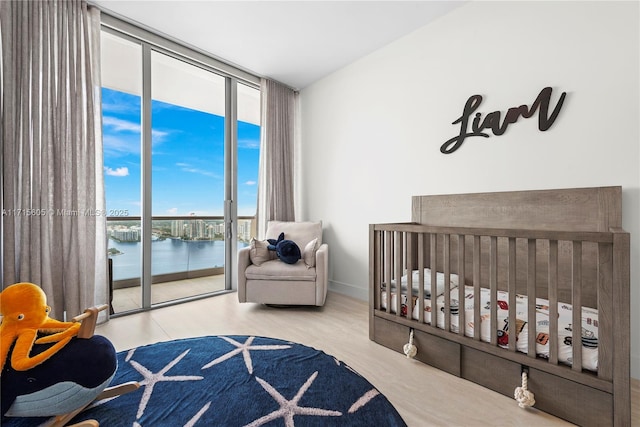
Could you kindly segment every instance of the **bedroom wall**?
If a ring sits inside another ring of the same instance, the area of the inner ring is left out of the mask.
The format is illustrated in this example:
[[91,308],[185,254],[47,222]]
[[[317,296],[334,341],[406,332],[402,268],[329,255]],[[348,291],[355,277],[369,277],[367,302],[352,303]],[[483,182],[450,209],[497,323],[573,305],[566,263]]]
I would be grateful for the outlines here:
[[[640,325],[640,251],[639,12],[638,2],[478,2],[468,3],[436,21],[338,71],[302,91],[301,191],[298,204],[301,219],[323,219],[330,248],[330,281],[333,290],[364,299],[368,298],[368,223],[410,221],[411,195],[622,185],[624,228],[631,233],[632,325]],[[551,107],[555,106],[562,91],[568,94],[556,122],[545,133],[538,130],[537,116],[512,124],[502,136],[467,138],[459,150],[447,155],[440,153],[440,145],[460,132],[460,125],[453,125],[470,95],[481,94],[484,98],[478,112],[502,111],[523,104],[531,105],[542,88],[552,86]],[[640,379],[640,327],[632,330],[632,376]]]

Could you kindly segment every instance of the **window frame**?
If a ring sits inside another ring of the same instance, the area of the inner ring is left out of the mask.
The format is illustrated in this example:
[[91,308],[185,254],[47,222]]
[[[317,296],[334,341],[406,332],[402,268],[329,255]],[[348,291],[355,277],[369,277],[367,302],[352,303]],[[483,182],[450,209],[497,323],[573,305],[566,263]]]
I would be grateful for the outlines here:
[[151,303],[151,285],[152,281],[151,254],[152,206],[151,177],[151,78],[151,51],[155,51],[221,76],[225,79],[225,198],[224,203],[225,239],[229,245],[225,255],[225,291],[234,290],[237,276],[237,195],[237,151],[238,147],[237,134],[237,88],[239,83],[260,91],[260,77],[238,67],[231,65],[196,48],[186,46],[176,41],[106,13],[101,12],[101,30],[141,46],[142,62],[141,127],[141,220],[142,268],[141,276],[142,306],[139,310],[128,311],[127,314],[210,296],[210,294],[198,295],[179,300],[155,304]]

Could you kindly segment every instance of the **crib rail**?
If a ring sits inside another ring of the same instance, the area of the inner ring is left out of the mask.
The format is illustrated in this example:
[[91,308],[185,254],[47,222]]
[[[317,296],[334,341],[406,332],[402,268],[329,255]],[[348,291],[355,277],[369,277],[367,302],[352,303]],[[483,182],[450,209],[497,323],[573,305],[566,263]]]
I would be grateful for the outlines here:
[[[498,291],[508,293],[508,327],[513,331],[518,323],[516,317],[516,297],[527,296],[527,357],[532,360],[541,360],[536,351],[537,340],[549,340],[549,352],[545,362],[552,366],[563,365],[559,360],[558,303],[572,305],[571,334],[569,338],[572,354],[570,371],[583,372],[582,306],[598,309],[598,380],[611,381],[614,376],[613,350],[618,345],[615,332],[619,316],[614,315],[614,303],[620,303],[618,295],[624,295],[625,289],[618,289],[620,280],[617,266],[614,242],[626,239],[628,252],[628,234],[620,230],[596,232],[450,227],[432,226],[414,223],[391,223],[370,225],[370,285],[372,313],[386,317],[393,316],[403,322],[437,334],[454,334],[463,339],[481,343],[481,290],[489,291],[490,331],[488,343],[478,344],[496,347],[500,344],[500,332],[505,325],[497,325]],[[432,296],[439,272],[444,274],[443,325],[438,325],[438,307],[435,297],[427,298],[431,305],[425,309],[425,268],[429,268]],[[541,337],[536,326],[537,297],[548,300],[549,332]],[[470,288],[473,295],[473,336],[468,336],[465,331],[468,320],[464,307],[465,296]],[[459,284],[453,298],[457,298],[458,328],[452,328],[451,313],[457,309],[452,302],[452,275],[457,275]],[[519,353],[511,332],[507,345],[502,341],[503,352]],[[402,277],[406,276],[406,288],[401,287]],[[396,298],[391,296],[394,283]],[[418,316],[414,316],[414,300]],[[417,269],[417,284],[413,273]]]

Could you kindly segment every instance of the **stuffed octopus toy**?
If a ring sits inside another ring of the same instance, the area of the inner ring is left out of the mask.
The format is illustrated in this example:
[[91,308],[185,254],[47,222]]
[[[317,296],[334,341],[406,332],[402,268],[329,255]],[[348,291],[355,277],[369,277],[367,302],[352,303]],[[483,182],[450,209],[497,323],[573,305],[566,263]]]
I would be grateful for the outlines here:
[[[49,358],[67,344],[78,332],[80,328],[80,323],[58,321],[49,317],[50,308],[46,303],[46,295],[42,289],[33,283],[17,283],[6,288],[0,295],[0,312],[2,316],[2,321],[0,325],[1,347],[0,369],[4,367],[10,349],[15,340],[15,345],[10,362],[13,369],[20,371],[31,369]],[[30,353],[34,343],[40,344],[51,343],[56,343],[44,351],[32,357]],[[37,340],[38,332],[51,334]]]
[[85,406],[97,397],[109,383],[115,374],[117,363],[114,348],[110,341],[101,336],[95,335],[88,339],[75,338],[80,329],[81,322],[64,322],[49,318],[50,308],[46,302],[46,295],[40,287],[31,283],[18,283],[9,286],[0,293],[0,313],[2,320],[0,327],[0,372],[2,383],[0,390],[0,405],[3,425],[9,417],[49,417],[69,413]]

